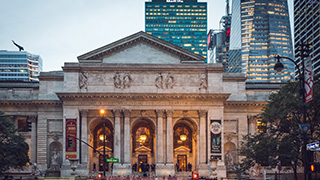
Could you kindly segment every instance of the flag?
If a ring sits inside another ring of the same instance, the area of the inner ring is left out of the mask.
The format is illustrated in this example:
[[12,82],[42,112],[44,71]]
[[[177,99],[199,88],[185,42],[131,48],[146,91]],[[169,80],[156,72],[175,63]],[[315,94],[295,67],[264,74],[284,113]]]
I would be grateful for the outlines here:
[[313,70],[311,58],[309,55],[304,61],[304,67],[305,65],[304,73],[304,77],[305,85],[304,83],[305,95],[305,101],[306,103],[312,100],[313,98],[313,87],[314,83],[313,76]]

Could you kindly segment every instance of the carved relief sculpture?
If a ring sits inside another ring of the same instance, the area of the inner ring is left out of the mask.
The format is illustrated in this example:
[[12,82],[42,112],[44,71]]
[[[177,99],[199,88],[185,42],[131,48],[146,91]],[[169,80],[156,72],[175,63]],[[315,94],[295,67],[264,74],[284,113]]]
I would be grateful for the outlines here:
[[79,88],[81,89],[83,88],[87,90],[88,86],[88,73],[84,71],[82,71],[79,76]]
[[207,89],[207,85],[208,86],[206,74],[202,73],[200,75],[200,89]]
[[157,77],[155,81],[155,86],[160,89],[164,88],[163,87],[163,77],[161,73],[162,72],[159,72]]
[[166,88],[173,88],[174,81],[174,77],[173,76],[169,71],[166,78]]
[[123,81],[123,88],[129,88],[132,80],[131,76],[129,72],[125,72],[124,74]]
[[114,81],[114,87],[117,88],[121,88],[121,82],[122,84],[119,72],[117,71],[114,75],[113,77]]

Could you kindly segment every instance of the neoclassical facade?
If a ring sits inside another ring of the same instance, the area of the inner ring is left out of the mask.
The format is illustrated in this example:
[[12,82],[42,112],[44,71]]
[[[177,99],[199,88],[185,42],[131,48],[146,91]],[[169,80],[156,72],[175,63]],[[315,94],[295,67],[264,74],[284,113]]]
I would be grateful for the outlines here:
[[[18,127],[27,127],[21,133],[25,135],[29,148],[29,155],[32,163],[37,163],[37,167],[43,171],[50,170],[54,165],[58,164],[61,177],[68,177],[72,172],[69,159],[78,159],[78,164],[75,171],[78,175],[88,176],[94,170],[102,170],[104,166],[102,154],[105,150],[106,158],[116,158],[119,162],[105,164],[108,175],[131,175],[136,171],[140,172],[143,162],[155,166],[155,175],[164,176],[183,175],[189,170],[196,172],[201,176],[227,177],[228,168],[240,161],[237,151],[244,135],[255,132],[257,122],[253,117],[259,113],[266,102],[268,95],[277,89],[269,86],[265,88],[255,84],[245,84],[245,75],[236,73],[223,73],[223,68],[221,64],[205,64],[203,57],[166,42],[143,32],[139,32],[110,44],[91,51],[78,57],[79,63],[65,63],[61,71],[42,72],[39,77],[39,83],[0,83],[0,106],[2,111],[13,118]],[[106,109],[106,114],[101,116],[98,109]]]

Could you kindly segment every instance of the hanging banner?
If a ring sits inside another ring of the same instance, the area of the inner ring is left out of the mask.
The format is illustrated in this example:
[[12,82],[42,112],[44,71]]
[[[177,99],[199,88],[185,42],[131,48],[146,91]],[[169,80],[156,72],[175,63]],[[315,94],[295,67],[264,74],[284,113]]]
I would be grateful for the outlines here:
[[305,65],[304,73],[304,77],[305,85],[304,83],[305,89],[305,101],[306,103],[312,100],[313,98],[313,87],[314,83],[313,76],[313,70],[311,58],[309,55],[304,61],[304,67]]
[[[77,119],[66,119],[66,146],[65,144],[66,150],[66,154],[65,158],[68,159],[76,159],[77,157],[77,142],[76,138],[72,138],[75,137],[77,137]],[[72,136],[74,136],[73,137],[69,137]]]
[[221,153],[221,133],[222,131],[221,120],[212,120],[210,121],[210,125],[211,139],[211,153]]

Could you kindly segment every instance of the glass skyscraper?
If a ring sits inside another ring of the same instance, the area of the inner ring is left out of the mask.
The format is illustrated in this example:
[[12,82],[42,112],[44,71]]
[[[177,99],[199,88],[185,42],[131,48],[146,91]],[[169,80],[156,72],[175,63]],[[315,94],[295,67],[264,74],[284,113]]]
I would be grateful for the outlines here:
[[[311,60],[313,65],[314,74],[320,74],[320,1],[300,0],[294,0],[294,16],[295,26],[294,30],[295,34],[295,43],[307,43],[311,46],[309,55],[311,56]],[[300,63],[300,58],[298,54],[296,60],[299,65]],[[295,52],[298,53],[297,49]],[[299,46],[294,46],[297,48]]]
[[39,81],[38,76],[42,70],[42,58],[38,55],[34,55],[29,53],[25,51],[12,51],[0,50],[0,81]]
[[[273,57],[277,54],[288,57],[293,59],[293,48],[291,36],[290,25],[288,10],[287,0],[233,0],[232,15],[230,51],[232,51],[229,60],[229,72],[239,72],[241,66],[241,72],[246,73],[247,78],[247,82],[279,83],[294,79],[294,65],[291,61],[287,60],[282,61],[285,67],[284,71],[279,75],[273,69],[276,61]],[[241,24],[235,19],[241,19]],[[241,31],[241,41],[238,34],[239,34]],[[241,42],[241,54],[239,47]]]
[[149,2],[145,2],[145,30],[146,32],[171,43],[179,46],[207,58],[207,34],[207,2],[197,2],[197,0],[153,0]]

